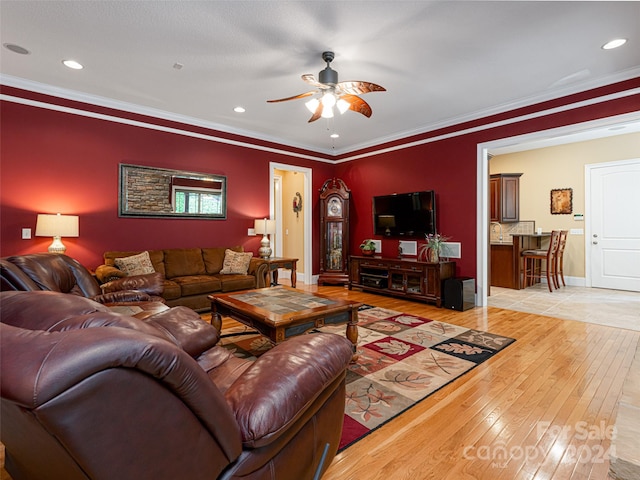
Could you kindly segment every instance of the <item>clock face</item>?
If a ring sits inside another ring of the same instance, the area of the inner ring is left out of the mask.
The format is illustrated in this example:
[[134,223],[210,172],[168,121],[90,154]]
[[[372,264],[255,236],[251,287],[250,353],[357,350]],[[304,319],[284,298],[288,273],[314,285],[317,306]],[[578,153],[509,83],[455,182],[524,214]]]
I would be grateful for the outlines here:
[[337,217],[341,216],[342,212],[342,204],[339,199],[335,198],[331,198],[333,199],[330,199],[327,205],[327,214],[328,216]]

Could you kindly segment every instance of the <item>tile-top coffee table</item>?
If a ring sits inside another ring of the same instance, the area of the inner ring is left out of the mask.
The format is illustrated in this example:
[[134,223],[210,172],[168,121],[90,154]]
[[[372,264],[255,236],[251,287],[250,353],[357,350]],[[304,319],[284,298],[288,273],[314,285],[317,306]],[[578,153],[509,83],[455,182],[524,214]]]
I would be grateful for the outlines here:
[[212,314],[211,320],[214,327],[220,331],[222,324],[221,318],[226,316],[254,329],[267,337],[276,344],[282,342],[291,337],[325,325],[346,323],[346,337],[353,343],[355,355],[358,337],[357,325],[358,321],[358,309],[362,304],[351,300],[334,299],[316,294],[305,292],[284,286],[221,294],[210,295]]

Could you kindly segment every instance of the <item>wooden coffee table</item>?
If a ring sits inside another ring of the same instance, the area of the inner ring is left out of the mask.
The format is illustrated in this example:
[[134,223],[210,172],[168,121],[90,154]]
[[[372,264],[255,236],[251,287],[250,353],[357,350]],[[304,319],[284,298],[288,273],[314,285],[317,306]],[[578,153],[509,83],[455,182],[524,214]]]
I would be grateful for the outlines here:
[[284,341],[289,338],[326,325],[346,323],[346,337],[352,342],[355,355],[358,338],[358,309],[362,304],[351,300],[335,299],[283,286],[250,290],[225,294],[214,294],[209,296],[212,312],[211,323],[220,333],[222,325],[222,317],[229,317],[258,331],[276,344]]

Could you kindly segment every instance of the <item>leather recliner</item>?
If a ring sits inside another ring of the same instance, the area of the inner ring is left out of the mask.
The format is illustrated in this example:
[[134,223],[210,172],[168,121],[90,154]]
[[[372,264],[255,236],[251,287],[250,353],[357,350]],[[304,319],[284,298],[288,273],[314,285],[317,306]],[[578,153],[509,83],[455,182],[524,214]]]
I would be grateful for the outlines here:
[[161,273],[133,276],[119,279],[100,286],[97,281],[86,268],[76,260],[63,254],[41,253],[12,256],[0,259],[0,290],[5,291],[13,290],[24,291],[44,290],[72,294],[89,298],[100,303],[112,305],[127,304],[134,302],[165,302],[161,296],[163,285],[163,279]]
[[229,350],[217,345],[219,332],[187,307],[176,307],[142,320],[113,313],[107,307],[78,296],[40,292],[0,292],[1,439],[6,449],[6,469],[14,479],[178,479],[252,479],[293,480],[310,479],[327,469],[338,448],[345,406],[345,372],[352,355],[351,343],[339,335],[319,333],[295,337],[271,349],[255,361],[237,358]]

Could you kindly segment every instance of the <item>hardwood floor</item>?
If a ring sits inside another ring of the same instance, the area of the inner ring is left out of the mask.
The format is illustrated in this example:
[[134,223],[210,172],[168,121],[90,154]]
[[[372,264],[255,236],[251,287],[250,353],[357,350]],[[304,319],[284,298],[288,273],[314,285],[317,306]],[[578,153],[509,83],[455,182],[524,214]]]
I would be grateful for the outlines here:
[[[607,479],[609,463],[607,457],[622,384],[628,371],[640,339],[640,332],[490,307],[457,312],[419,303],[355,291],[338,286],[305,286],[299,284],[297,288],[355,300],[471,328],[475,328],[515,338],[516,342],[494,357],[432,395],[406,412],[336,456],[323,480],[473,479]],[[3,469],[1,479],[9,479]]]
[[319,287],[318,292],[352,299],[466,327],[480,329],[515,338],[516,342],[499,354],[445,387],[337,456],[323,479],[341,479],[608,479],[608,451],[622,384],[635,353],[640,337],[639,332],[489,307],[458,312],[356,291],[351,292],[341,287]]

